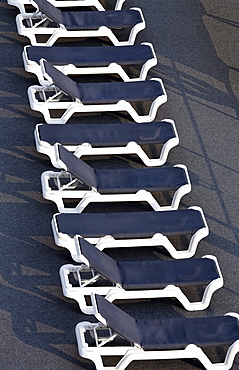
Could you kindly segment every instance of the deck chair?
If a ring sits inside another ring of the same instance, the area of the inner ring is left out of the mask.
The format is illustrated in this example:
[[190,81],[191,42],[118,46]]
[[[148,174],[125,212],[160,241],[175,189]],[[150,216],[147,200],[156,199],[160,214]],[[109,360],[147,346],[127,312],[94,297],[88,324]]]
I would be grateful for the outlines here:
[[[107,155],[136,154],[146,166],[162,166],[167,160],[169,151],[179,143],[179,137],[174,122],[168,119],[162,121],[143,124],[128,123],[126,124],[106,124],[102,123],[98,124],[72,124],[62,125],[58,124],[54,125],[42,124],[37,124],[34,132],[36,147],[37,151],[41,153],[49,156],[54,167],[59,168],[56,155],[54,144],[58,142],[60,143],[79,158],[85,155]],[[154,158],[149,157],[144,149],[146,145],[156,147],[158,158],[154,154]]]
[[[21,35],[29,38],[31,45],[47,46],[51,46],[60,38],[71,38],[106,37],[115,45],[133,45],[138,33],[146,27],[141,9],[137,8],[132,8],[128,10],[89,11],[63,11],[56,7],[46,0],[33,0],[38,9],[33,13],[18,14],[16,18],[17,31]],[[116,29],[131,30],[127,40],[121,41],[117,38],[114,32]]]
[[[193,259],[171,260],[142,261],[134,262],[118,262],[113,259],[82,238],[79,238],[81,256],[82,264],[77,266],[70,264],[62,266],[60,270],[60,275],[63,293],[66,297],[71,298],[77,301],[81,310],[87,314],[93,314],[93,308],[92,304],[87,304],[87,297],[93,293],[102,295],[111,302],[118,299],[123,300],[134,299],[176,297],[186,310],[202,310],[208,307],[213,293],[218,289],[223,286],[223,280],[217,260],[214,256],[205,256],[202,258]],[[206,286],[201,301],[195,302],[191,302],[183,292],[180,287],[196,287],[198,286]],[[74,279],[74,286],[72,280],[72,274]]]
[[[77,258],[77,244],[76,240],[79,236],[84,238],[92,244],[96,244],[101,251],[105,248],[133,247],[152,246],[162,246],[167,249],[173,258],[179,259],[192,257],[195,253],[198,244],[201,239],[208,235],[209,230],[202,210],[198,207],[191,207],[187,209],[160,211],[134,212],[110,213],[59,213],[54,215],[52,221],[52,227],[55,243],[59,246],[67,248],[70,252],[73,259]],[[176,250],[171,237],[175,236],[184,236],[184,240],[188,237],[189,241],[184,241],[184,245],[188,243],[184,250]]]
[[[139,320],[135,319],[106,299],[99,295],[94,295],[94,301],[95,315],[99,323],[81,322],[76,327],[76,335],[79,353],[81,357],[89,359],[94,362],[97,370],[115,369],[119,370],[123,370],[133,361],[169,359],[190,359],[197,358],[207,370],[214,370],[218,369],[227,370],[231,368],[235,357],[239,350],[239,315],[236,313],[229,313],[224,316],[213,316],[193,318],[167,318]],[[224,362],[213,364],[203,350],[206,347],[215,347],[219,349],[222,345],[229,347]],[[109,358],[118,355],[120,359],[116,366],[105,366],[103,362],[103,357]],[[87,334],[89,332],[93,340],[91,344]],[[116,341],[120,336],[124,341]]]
[[[52,171],[46,171],[41,174],[42,194],[45,199],[55,202],[59,212],[82,212],[89,203],[94,202],[136,202],[144,201],[149,203],[155,211],[163,209],[177,209],[182,197],[191,191],[191,184],[186,166],[182,165],[178,165],[166,167],[111,169],[94,169],[57,142],[55,146],[57,154],[59,167],[65,170],[60,172]],[[157,202],[151,192],[162,192],[173,193],[171,204],[162,206]],[[78,200],[78,204],[73,208],[67,207],[64,201],[66,199]]]
[[[66,123],[73,114],[79,112],[96,112],[119,111],[127,111],[137,123],[141,123],[153,121],[156,115],[158,107],[167,101],[167,97],[165,89],[161,80],[157,78],[145,81],[112,82],[92,83],[77,83],[57,69],[51,64],[44,60],[40,60],[44,70],[44,75],[49,81],[49,85],[41,86],[30,86],[28,89],[28,95],[31,108],[42,113],[47,123],[55,123],[62,124]],[[147,115],[139,115],[136,111],[131,103],[145,101],[151,102],[151,106]],[[65,112],[58,118],[54,118],[55,113],[60,110]]]
[[[48,0],[50,3],[56,7],[64,8],[65,7],[69,8],[72,7],[76,7],[80,6],[87,7],[92,7],[97,9],[98,10],[102,11],[106,10],[103,5],[99,0]],[[34,1],[28,0],[7,0],[8,4],[14,6],[18,8],[21,14],[28,12],[28,8],[30,5],[33,10],[37,8],[37,7],[38,6],[34,5]],[[117,0],[115,4],[115,10],[121,10],[124,2],[126,1],[124,0]]]
[[[146,79],[149,69],[157,64],[157,58],[151,43],[143,43],[139,45],[98,47],[65,47],[55,46],[51,47],[41,46],[25,46],[22,54],[25,70],[32,73],[36,74],[41,85],[45,85],[46,81],[42,73],[42,69],[40,63],[40,59],[44,59],[51,63],[65,74],[67,75],[72,74],[76,75],[85,74],[117,74],[125,81],[134,80],[134,81]],[[131,78],[124,68],[126,66],[140,67],[139,77]]]

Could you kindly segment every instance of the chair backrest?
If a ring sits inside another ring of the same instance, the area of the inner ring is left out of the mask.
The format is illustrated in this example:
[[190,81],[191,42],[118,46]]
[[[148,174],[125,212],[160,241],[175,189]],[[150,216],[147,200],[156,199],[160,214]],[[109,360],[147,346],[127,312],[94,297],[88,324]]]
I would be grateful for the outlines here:
[[95,295],[95,298],[99,314],[106,320],[107,326],[114,330],[116,332],[131,343],[140,343],[140,339],[136,322],[136,320],[125,312],[99,295]]
[[110,281],[116,284],[117,283],[121,284],[121,278],[119,273],[117,261],[116,261],[94,246],[83,238],[78,237],[78,241],[80,246],[81,252],[85,258],[87,258],[88,261],[91,268],[92,268]]
[[50,63],[45,60],[41,60],[44,67],[44,69],[46,73],[52,80],[55,85],[66,94],[73,98],[77,99],[81,99],[76,82],[67,76],[56,68]]
[[59,144],[57,144],[59,156],[59,158],[66,166],[68,171],[74,176],[86,185],[90,187],[93,187],[97,188],[97,183],[94,169],[88,165],[83,161],[79,158],[78,158],[72,153],[66,149],[66,148]]
[[34,0],[34,1],[38,6],[39,10],[43,13],[50,19],[55,22],[59,24],[61,24],[63,23],[63,19],[61,10],[57,8],[49,2],[46,0]]

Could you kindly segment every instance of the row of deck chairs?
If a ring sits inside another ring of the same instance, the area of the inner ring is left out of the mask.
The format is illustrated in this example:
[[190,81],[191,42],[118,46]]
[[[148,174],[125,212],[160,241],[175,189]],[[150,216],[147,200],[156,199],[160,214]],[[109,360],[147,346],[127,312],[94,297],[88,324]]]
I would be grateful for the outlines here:
[[[69,250],[72,258],[78,265],[69,264],[61,267],[60,272],[63,294],[77,301],[82,312],[93,315],[98,319],[99,323],[81,322],[76,327],[76,336],[80,355],[94,362],[97,370],[110,369],[124,369],[134,360],[198,358],[206,369],[228,369],[232,367],[235,355],[239,350],[239,314],[229,313],[224,316],[176,319],[136,320],[111,302],[115,300],[125,300],[149,298],[176,298],[187,311],[203,310],[209,306],[213,293],[223,285],[223,279],[216,256],[207,255],[202,258],[194,258],[198,244],[209,232],[205,217],[201,208],[178,209],[182,197],[192,189],[187,168],[183,165],[165,166],[169,152],[179,141],[175,125],[171,119],[153,123],[159,106],[168,99],[161,79],[146,80],[149,69],[158,63],[152,44],[134,45],[137,33],[146,27],[142,12],[139,8],[121,10],[125,0],[116,1],[114,10],[105,10],[99,0],[34,0],[8,0],[9,4],[18,7],[20,12],[16,20],[18,33],[29,38],[31,45],[25,47],[23,53],[24,68],[36,75],[40,85],[29,87],[28,94],[31,108],[42,113],[47,124],[37,124],[35,131],[36,148],[39,152],[48,155],[57,171],[46,171],[41,176],[43,197],[56,203],[59,212],[53,216],[52,226],[55,243]],[[103,250],[107,248],[132,248],[141,246],[159,246],[166,249],[174,259],[149,261],[119,262],[110,257]],[[147,167],[140,169],[128,169],[96,170],[82,160],[82,155],[137,154]],[[65,124],[74,112],[127,111],[138,124]],[[153,211],[113,213],[87,213],[83,210],[90,202],[143,202],[150,204]],[[115,46],[99,47],[66,47],[52,46],[59,37],[103,37],[109,38]],[[77,83],[67,75],[96,74],[118,73],[124,82],[94,83]],[[212,364],[202,348],[213,346],[229,346],[224,363]],[[183,288],[203,286],[204,292],[200,301],[190,301]],[[140,116],[133,107],[133,102],[152,101],[149,114]],[[156,144],[162,146],[158,158],[149,158],[143,148],[145,144]],[[171,201],[166,205],[160,205],[154,196],[154,192],[172,193]],[[125,72],[124,66],[142,65],[139,76],[133,79]],[[119,41],[112,30],[119,29],[131,29],[128,41]],[[113,367],[104,366],[103,356],[120,356],[121,360]],[[183,250],[179,250],[173,239],[184,236],[188,241]],[[80,200],[74,208],[69,208],[65,199]],[[55,118],[51,111],[65,110],[61,117]],[[96,7],[94,11],[81,11],[81,6]],[[88,333],[93,339],[93,344],[89,342]],[[59,9],[74,7],[72,11]]]

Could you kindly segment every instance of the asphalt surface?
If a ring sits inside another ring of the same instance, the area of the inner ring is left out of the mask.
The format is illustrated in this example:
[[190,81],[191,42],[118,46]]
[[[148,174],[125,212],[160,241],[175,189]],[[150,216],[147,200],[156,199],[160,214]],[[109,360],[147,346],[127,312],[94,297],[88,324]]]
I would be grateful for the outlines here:
[[[224,286],[213,295],[209,308],[201,312],[186,312],[175,300],[159,299],[137,302],[119,303],[120,307],[137,318],[186,317],[221,315],[227,312],[239,312],[239,283],[238,214],[239,192],[238,180],[239,98],[239,9],[237,0],[159,0],[135,1],[127,0],[123,8],[139,6],[143,11],[148,26],[137,36],[136,43],[147,41],[153,43],[159,63],[150,71],[148,78],[162,77],[168,96],[168,102],[159,108],[156,120],[170,118],[175,121],[181,143],[171,151],[168,162],[172,164],[181,163],[188,167],[193,190],[182,199],[180,207],[185,208],[193,205],[202,207],[210,229],[209,235],[199,243],[196,257],[211,254],[217,256],[224,278]],[[30,110],[26,91],[29,86],[37,83],[36,77],[24,71],[21,54],[24,46],[28,44],[27,39],[17,35],[15,21],[18,10],[1,0],[0,5],[0,102],[1,133],[0,138],[0,193],[1,293],[1,370],[33,369],[38,370],[59,370],[94,369],[94,363],[78,356],[74,327],[80,321],[95,321],[94,316],[87,316],[81,313],[76,302],[63,297],[58,272],[61,265],[72,262],[68,251],[54,244],[50,223],[53,214],[57,212],[55,205],[43,199],[41,195],[40,175],[44,171],[52,168],[47,156],[38,154],[35,148],[33,133],[36,123],[44,122],[42,115]],[[127,368],[131,370],[176,369],[185,370],[203,368],[197,361],[165,361],[133,363]],[[112,250],[108,253],[120,260],[170,258],[162,248],[143,248],[130,250]],[[125,113],[94,114],[75,115],[69,122],[95,123],[102,122],[114,123],[121,122],[126,124],[132,120]],[[95,167],[138,167],[140,163],[129,157],[110,158],[87,160]],[[93,206],[86,211],[145,209],[144,205],[125,204]],[[223,360],[223,351],[207,351],[212,358]],[[239,359],[238,354],[232,369],[239,369]],[[183,240],[177,240],[179,248],[183,248]],[[91,39],[81,45],[94,44]]]

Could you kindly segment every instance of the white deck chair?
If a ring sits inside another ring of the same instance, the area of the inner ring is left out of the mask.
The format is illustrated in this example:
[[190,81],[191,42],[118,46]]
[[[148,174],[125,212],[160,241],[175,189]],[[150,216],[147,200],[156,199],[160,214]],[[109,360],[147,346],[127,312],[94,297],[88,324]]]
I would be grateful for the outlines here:
[[[62,11],[46,0],[34,0],[38,10],[34,13],[18,14],[16,18],[17,31],[21,35],[29,38],[31,45],[47,46],[51,46],[60,38],[72,38],[105,37],[109,38],[114,45],[133,45],[138,33],[145,28],[145,23],[141,9],[137,8],[132,8],[128,10],[90,11]],[[114,32],[117,29],[123,29],[130,30],[128,39],[119,41]]]
[[[93,308],[92,304],[87,304],[87,299],[92,293],[103,295],[108,301],[134,299],[175,297],[179,300],[184,308],[190,311],[197,310],[203,310],[209,306],[213,293],[218,289],[223,286],[223,280],[216,257],[212,256],[205,256],[201,258],[194,259],[172,260],[141,261],[135,262],[118,262],[113,259],[82,238],[79,238],[81,256],[82,264],[77,266],[70,264],[62,266],[60,270],[60,275],[63,293],[66,297],[71,298],[77,301],[82,312],[89,314],[93,314]],[[201,300],[191,302],[181,289],[184,287],[199,287],[205,287]]]
[[[64,8],[65,7],[69,8],[70,7],[76,7],[80,6],[85,7],[92,7],[97,9],[98,10],[102,11],[106,10],[102,4],[99,0],[49,0],[50,3],[56,7]],[[32,0],[7,0],[8,4],[16,7],[19,9],[20,13],[26,13],[28,12],[28,8],[29,4],[32,8],[32,9],[37,8],[37,7]],[[117,0],[115,6],[114,10],[121,10],[122,7],[125,1],[126,0]]]
[[[111,169],[94,169],[61,145],[55,144],[58,160],[58,166],[65,170],[60,172],[52,171],[46,171],[41,174],[42,193],[44,198],[54,202],[57,206],[59,212],[69,213],[76,212],[82,212],[89,203],[93,202],[139,202],[144,201],[149,203],[155,211],[160,210],[177,209],[182,197],[191,191],[191,184],[186,166],[182,165],[178,165],[166,167],[143,168]],[[155,198],[152,192],[172,194],[172,200],[170,200],[168,205],[160,205]],[[66,199],[72,199],[78,204],[72,208],[65,203]]]
[[[53,167],[60,168],[58,162],[54,144],[58,142],[60,143],[79,158],[85,155],[111,155],[136,154],[146,166],[162,166],[167,160],[170,150],[179,143],[179,139],[175,124],[172,120],[166,119],[159,122],[155,122],[143,124],[130,123],[124,124],[106,124],[102,123],[96,124],[69,124],[65,125],[57,124],[53,125],[43,124],[37,124],[34,132],[36,147],[37,151],[50,157]],[[148,155],[145,149],[145,145],[155,148],[156,152],[153,157]]]
[[[44,70],[44,75],[49,81],[49,85],[41,86],[30,86],[28,89],[28,95],[31,108],[42,113],[47,123],[65,124],[74,113],[93,112],[122,111],[127,111],[137,123],[149,122],[153,121],[157,113],[158,107],[167,101],[167,95],[161,79],[155,79],[144,81],[112,82],[98,83],[77,83],[57,69],[51,64],[44,60],[40,60]],[[139,115],[131,103],[138,102],[144,102],[149,101],[151,104],[148,114]],[[59,110],[63,110],[61,117],[55,119],[54,115]]]
[[[195,254],[199,241],[208,235],[209,231],[203,212],[200,207],[191,207],[187,209],[161,211],[133,212],[109,213],[59,213],[54,215],[52,221],[52,227],[54,239],[56,244],[69,250],[73,259],[79,261],[79,254],[77,248],[77,243],[78,235],[93,244],[97,244],[97,246],[101,251],[105,248],[135,247],[154,246],[161,246],[168,250],[172,257],[178,259],[191,257]],[[179,251],[171,238],[174,236],[178,237],[183,236],[186,241],[183,241],[185,248]]]
[[[125,81],[132,81],[145,80],[147,76],[149,69],[157,64],[157,58],[151,43],[143,43],[139,45],[96,47],[68,47],[54,46],[50,47],[46,46],[25,46],[22,54],[25,70],[36,75],[41,85],[49,82],[45,80],[42,72],[42,68],[40,64],[40,59],[44,59],[51,63],[57,68],[67,75],[94,74],[117,74]],[[131,77],[126,71],[126,66],[131,66],[135,68],[140,69],[138,77]]]
[[[168,359],[198,359],[207,370],[227,370],[231,368],[235,357],[239,350],[239,315],[236,313],[228,313],[224,316],[212,316],[193,318],[157,319],[137,320],[120,309],[99,295],[93,297],[96,318],[100,321],[98,323],[82,322],[76,326],[76,335],[80,357],[86,358],[94,362],[97,370],[124,370],[133,361],[138,361]],[[220,363],[212,363],[203,350],[206,347],[216,347],[219,351],[222,346],[228,347],[224,362]],[[117,365],[111,366],[104,365],[103,356],[108,358],[119,355],[120,359]],[[118,337],[122,337],[125,341],[117,342]],[[91,333],[92,341],[87,337],[87,333]]]

